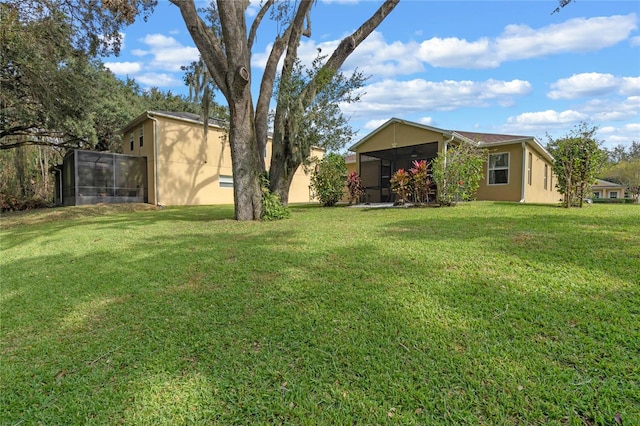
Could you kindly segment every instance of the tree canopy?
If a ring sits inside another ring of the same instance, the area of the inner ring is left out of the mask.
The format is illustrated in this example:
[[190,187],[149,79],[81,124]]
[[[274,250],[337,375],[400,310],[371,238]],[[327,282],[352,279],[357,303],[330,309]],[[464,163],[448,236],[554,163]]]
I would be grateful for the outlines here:
[[591,187],[601,172],[605,157],[605,153],[600,147],[602,143],[595,138],[598,126],[590,126],[587,122],[583,122],[578,125],[566,136],[556,139],[549,137],[547,148],[554,158],[553,172],[557,177],[557,188],[563,196],[563,206],[568,208],[574,206],[582,207],[584,198],[588,196]]
[[635,202],[639,202],[640,194],[640,142],[634,140],[628,149],[623,145],[619,145],[607,151],[607,163],[602,174],[605,179],[623,185]]

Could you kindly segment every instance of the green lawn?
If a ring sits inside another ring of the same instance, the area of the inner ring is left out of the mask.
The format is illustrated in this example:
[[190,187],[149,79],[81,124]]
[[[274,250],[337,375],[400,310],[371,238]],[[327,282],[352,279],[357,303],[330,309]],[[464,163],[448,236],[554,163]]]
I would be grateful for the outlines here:
[[548,206],[481,202],[451,208],[377,209],[294,207],[290,220],[262,223],[237,223],[229,206],[155,209],[93,206],[3,215],[0,221],[0,423],[5,424],[339,424],[613,424],[640,425],[640,207],[628,205],[595,205],[569,210]]

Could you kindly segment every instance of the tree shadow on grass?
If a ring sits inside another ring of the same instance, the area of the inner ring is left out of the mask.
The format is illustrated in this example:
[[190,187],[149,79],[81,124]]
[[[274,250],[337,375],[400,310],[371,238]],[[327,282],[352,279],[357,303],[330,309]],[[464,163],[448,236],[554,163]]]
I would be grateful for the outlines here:
[[45,235],[64,240],[71,221],[73,227],[85,226],[89,235],[97,230],[114,229],[122,231],[136,229],[142,229],[150,225],[171,222],[214,222],[228,220],[233,220],[233,206],[211,206],[171,207],[159,209],[148,205],[92,205],[90,206],[66,207],[57,208],[46,214],[41,211],[25,212],[10,215],[2,218],[0,229],[3,235],[2,240],[2,248],[7,249],[30,241]]
[[[78,423],[183,423],[187,422],[252,423],[381,423],[386,422],[442,424],[495,422],[508,423],[564,422],[579,418],[609,423],[618,410],[632,425],[640,416],[637,397],[626,377],[637,377],[638,340],[629,317],[616,315],[634,306],[634,296],[614,290],[589,303],[566,294],[532,295],[505,279],[495,280],[469,273],[453,280],[445,271],[432,270],[422,257],[401,250],[393,255],[377,242],[337,241],[332,244],[308,244],[304,231],[263,229],[258,233],[238,227],[222,232],[177,234],[160,245],[154,238],[141,236],[127,252],[91,250],[71,263],[61,254],[32,257],[7,265],[2,294],[14,293],[2,302],[2,417],[9,422]],[[48,278],[32,274],[44,265],[60,265]],[[397,226],[411,228],[418,225],[411,221]],[[396,238],[411,241],[401,232]]]

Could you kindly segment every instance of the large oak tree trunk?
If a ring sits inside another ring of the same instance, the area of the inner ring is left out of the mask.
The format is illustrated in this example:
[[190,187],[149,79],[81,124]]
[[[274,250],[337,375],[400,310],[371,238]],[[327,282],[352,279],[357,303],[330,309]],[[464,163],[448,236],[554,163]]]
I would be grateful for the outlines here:
[[262,212],[262,195],[259,178],[260,170],[261,169],[254,130],[253,117],[253,111],[250,98],[230,104],[230,123],[229,138],[231,150],[234,190],[235,219],[240,220],[260,220]]
[[211,75],[228,102],[230,117],[229,139],[231,150],[234,187],[234,196],[235,218],[239,220],[260,220],[262,211],[262,195],[259,178],[262,167],[255,134],[253,102],[251,92],[250,51],[246,25],[245,13],[249,0],[228,1],[218,0],[217,5],[224,44],[206,23],[199,17],[193,0],[171,0],[180,10],[186,25]]

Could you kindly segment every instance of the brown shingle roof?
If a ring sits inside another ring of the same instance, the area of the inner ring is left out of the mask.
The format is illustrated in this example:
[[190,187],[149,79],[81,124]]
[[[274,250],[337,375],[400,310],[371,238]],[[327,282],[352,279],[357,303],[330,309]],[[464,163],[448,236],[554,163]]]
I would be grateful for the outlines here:
[[487,144],[499,143],[516,140],[525,139],[530,139],[530,136],[514,135],[497,134],[462,131],[456,131],[454,132],[464,137],[473,141],[480,142]]

